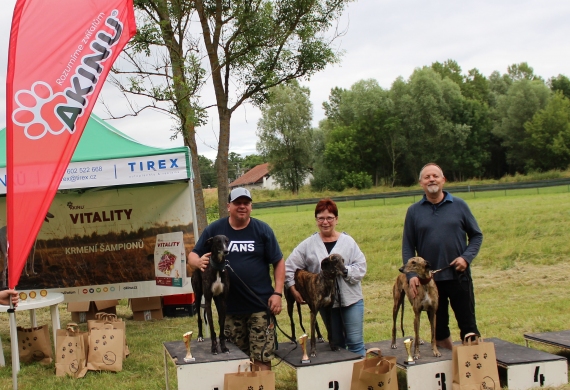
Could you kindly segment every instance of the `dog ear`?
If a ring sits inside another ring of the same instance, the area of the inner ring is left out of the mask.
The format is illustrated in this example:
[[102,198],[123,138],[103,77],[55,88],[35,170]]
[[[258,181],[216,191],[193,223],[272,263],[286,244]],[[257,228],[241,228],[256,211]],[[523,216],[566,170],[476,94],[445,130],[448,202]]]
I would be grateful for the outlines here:
[[321,262],[321,269],[327,271],[331,270],[333,268],[333,264],[330,258],[331,257],[325,257]]
[[211,248],[213,240],[213,237],[209,237],[211,238],[207,239],[206,243],[206,247]]
[[403,266],[399,268],[399,272],[401,273],[405,273],[404,270],[405,266]]

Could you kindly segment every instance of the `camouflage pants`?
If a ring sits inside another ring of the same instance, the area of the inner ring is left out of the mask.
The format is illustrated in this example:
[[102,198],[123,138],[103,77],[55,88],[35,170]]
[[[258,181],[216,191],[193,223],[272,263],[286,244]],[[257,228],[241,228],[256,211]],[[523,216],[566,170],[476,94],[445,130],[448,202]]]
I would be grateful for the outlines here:
[[235,345],[241,350],[253,359],[263,362],[270,362],[274,357],[275,329],[272,323],[271,329],[268,329],[269,319],[267,312],[259,312],[257,313],[238,315],[227,315],[225,323],[224,335]]

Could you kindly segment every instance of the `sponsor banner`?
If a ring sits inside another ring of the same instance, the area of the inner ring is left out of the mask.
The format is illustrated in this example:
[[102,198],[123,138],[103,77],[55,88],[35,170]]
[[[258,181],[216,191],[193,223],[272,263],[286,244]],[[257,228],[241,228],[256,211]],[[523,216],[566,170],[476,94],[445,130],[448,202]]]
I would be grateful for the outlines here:
[[[190,283],[180,283],[181,287],[169,287],[156,285],[155,261],[155,249],[157,238],[164,234],[176,232],[180,243],[177,255],[180,264],[195,245],[190,187],[187,182],[171,182],[163,184],[143,186],[62,193],[56,195],[26,263],[16,289],[26,291],[39,291],[43,289],[65,293],[66,301],[78,301],[166,295],[191,291]],[[5,198],[0,198],[0,235],[6,232]],[[185,275],[185,266],[178,269],[179,276]],[[3,254],[0,266],[4,268],[5,253]]]
[[156,284],[162,286],[182,287],[187,283],[186,278],[186,258],[184,249],[183,232],[174,232],[157,235],[155,246],[154,259],[155,266]]
[[113,63],[123,48],[136,31],[133,0],[107,0],[103,1],[83,0],[18,0],[15,5],[11,28],[6,83],[7,192],[9,252],[9,287],[16,287],[26,261],[26,257],[32,246],[84,129],[96,100]]
[[[127,158],[70,163],[59,186],[59,189],[70,189],[100,187],[133,184],[158,182],[188,179],[190,170],[188,166],[185,152],[161,155]],[[5,168],[0,168],[0,194],[5,194],[7,179]]]

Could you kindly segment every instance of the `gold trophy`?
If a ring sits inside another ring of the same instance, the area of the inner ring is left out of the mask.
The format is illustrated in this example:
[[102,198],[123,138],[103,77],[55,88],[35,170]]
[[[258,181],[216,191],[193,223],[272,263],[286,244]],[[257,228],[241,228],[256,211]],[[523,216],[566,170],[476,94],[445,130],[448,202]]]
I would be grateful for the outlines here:
[[193,332],[192,331],[185,333],[183,336],[183,340],[187,351],[186,356],[183,360],[187,363],[194,362],[195,360],[191,353],[191,339]]
[[309,363],[311,362],[307,354],[307,342],[308,336],[305,334],[304,334],[300,337],[299,338],[299,343],[301,344],[303,352],[303,357],[302,355],[301,363]]
[[404,340],[404,344],[407,352],[408,354],[407,361],[403,362],[407,365],[414,365],[415,363],[415,361],[413,357],[412,356],[412,351],[411,353],[413,341],[412,338],[407,338],[409,339]]

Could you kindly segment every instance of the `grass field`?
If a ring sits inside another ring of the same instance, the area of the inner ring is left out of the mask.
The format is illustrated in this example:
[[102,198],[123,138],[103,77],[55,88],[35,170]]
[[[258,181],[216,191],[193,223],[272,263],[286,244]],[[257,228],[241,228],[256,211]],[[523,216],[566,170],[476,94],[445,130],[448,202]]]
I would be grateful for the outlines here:
[[[483,337],[496,337],[523,345],[523,333],[562,330],[569,329],[568,279],[570,279],[570,241],[567,236],[570,229],[570,194],[566,186],[540,190],[515,192],[506,195],[500,192],[480,194],[460,194],[470,206],[484,233],[483,248],[473,264],[473,273],[477,306],[478,325]],[[365,342],[389,339],[391,330],[391,286],[401,264],[401,237],[405,213],[413,198],[389,199],[388,205],[383,200],[340,203],[338,230],[345,231],[355,238],[367,258],[368,272],[363,282],[365,301]],[[162,342],[180,340],[184,332],[196,329],[195,317],[170,319],[150,322],[134,322],[124,299],[118,309],[119,316],[127,321],[127,333],[131,354],[120,373],[89,373],[80,380],[54,377],[54,364],[46,367],[37,364],[23,365],[19,377],[19,389],[165,389]],[[301,206],[288,209],[263,209],[256,212],[254,204],[254,216],[266,221],[273,227],[285,256],[302,240],[316,230],[313,215],[313,206]],[[281,390],[296,389],[295,371],[282,364],[276,368],[277,388]],[[0,315],[0,335],[6,360],[10,362],[10,340],[7,315]],[[0,389],[12,389],[11,367],[0,368]],[[49,323],[49,310],[38,310],[38,324]],[[64,305],[60,305],[61,324],[71,321]],[[29,318],[26,313],[18,313],[19,325],[29,326]],[[412,314],[407,304],[406,329],[412,331]],[[277,319],[284,330],[288,329],[288,320],[284,313]],[[171,388],[176,388],[176,371],[170,364]],[[533,347],[568,357],[563,351],[533,345]],[[427,320],[423,317],[422,334],[428,337]],[[458,332],[452,320],[452,337],[458,339]],[[569,385],[559,389],[570,389]]]

